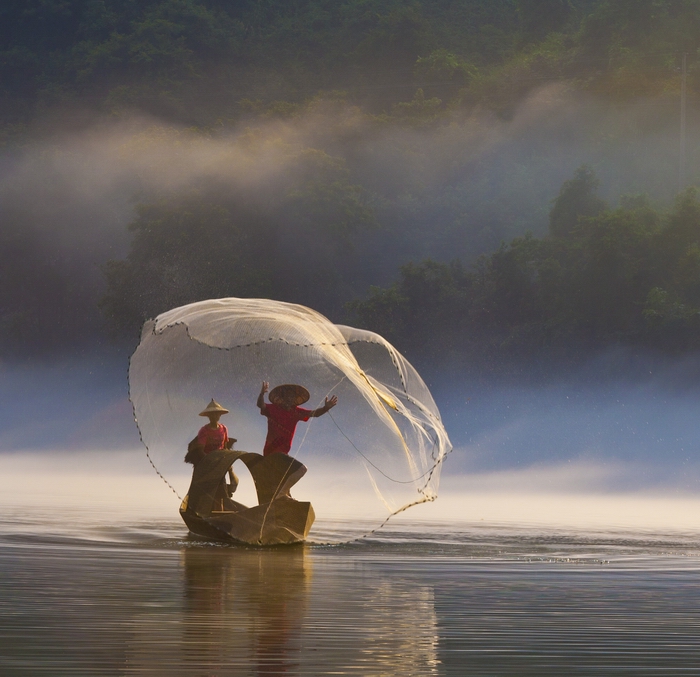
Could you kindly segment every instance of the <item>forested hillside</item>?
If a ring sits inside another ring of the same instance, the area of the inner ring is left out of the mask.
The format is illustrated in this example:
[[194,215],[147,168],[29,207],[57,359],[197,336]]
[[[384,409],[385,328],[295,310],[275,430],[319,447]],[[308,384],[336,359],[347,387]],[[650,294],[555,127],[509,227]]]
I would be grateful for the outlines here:
[[499,362],[556,356],[566,361],[579,359],[602,347],[625,345],[679,353],[700,348],[700,200],[694,188],[682,193],[668,212],[658,212],[643,195],[624,198],[615,209],[596,196],[597,180],[588,168],[582,167],[562,188],[550,212],[550,234],[542,239],[526,234],[466,267],[458,261],[447,264],[427,260],[402,266],[399,280],[388,288],[373,288],[369,299],[349,304],[359,325],[372,327],[419,359],[427,359],[439,344],[442,356],[455,363],[489,363],[493,369]]
[[[357,0],[343,3],[326,0],[6,0],[0,8],[0,81],[2,85],[2,120],[9,135],[8,125],[25,125],[40,115],[64,106],[77,106],[116,115],[135,109],[187,124],[208,125],[240,119],[277,102],[273,110],[280,115],[320,92],[342,90],[349,101],[375,113],[390,113],[394,105],[411,101],[419,87],[427,100],[441,99],[432,112],[483,105],[505,114],[529,91],[547,81],[567,79],[586,89],[616,97],[656,93],[670,88],[669,76],[677,71],[679,52],[696,53],[700,11],[695,0],[410,0]],[[404,106],[399,109],[402,116],[417,112]]]
[[[700,243],[700,212],[694,192],[676,193],[694,183],[700,169],[699,80],[700,0],[360,0],[344,2],[329,0],[9,0],[0,5],[0,253],[0,345],[5,353],[57,349],[99,339],[104,331],[133,340],[142,321],[172,306],[217,295],[265,296],[312,305],[338,321],[353,321],[384,333],[419,359],[438,348],[455,359],[531,355],[543,348],[576,352],[619,343],[677,350],[694,349],[700,271],[694,263]],[[680,91],[685,81],[687,105],[686,180],[679,183]]]

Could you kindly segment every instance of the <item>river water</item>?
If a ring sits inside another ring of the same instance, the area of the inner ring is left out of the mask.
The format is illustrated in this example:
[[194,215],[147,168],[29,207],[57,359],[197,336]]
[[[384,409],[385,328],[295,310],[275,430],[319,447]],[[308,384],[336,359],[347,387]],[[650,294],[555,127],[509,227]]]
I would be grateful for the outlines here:
[[[312,545],[264,549],[221,545],[192,538],[178,519],[111,518],[76,507],[58,510],[6,509],[0,525],[0,676],[121,676],[203,677],[249,675],[480,675],[651,675],[700,674],[700,533],[678,532],[672,535],[628,530],[609,531],[405,520],[368,538],[341,546]],[[320,520],[316,533],[342,533],[345,524]]]

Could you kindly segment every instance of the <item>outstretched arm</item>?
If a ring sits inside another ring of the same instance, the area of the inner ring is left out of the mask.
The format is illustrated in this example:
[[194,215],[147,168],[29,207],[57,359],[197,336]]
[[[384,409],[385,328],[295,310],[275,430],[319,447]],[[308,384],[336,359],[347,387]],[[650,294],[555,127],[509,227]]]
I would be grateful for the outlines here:
[[264,395],[268,391],[269,387],[269,382],[263,382],[262,385],[261,390],[257,399],[256,403],[261,412],[265,407]]
[[337,396],[333,395],[330,399],[325,397],[325,402],[323,406],[319,408],[312,411],[310,415],[312,417],[319,417],[326,413],[333,407],[337,404],[338,401]]

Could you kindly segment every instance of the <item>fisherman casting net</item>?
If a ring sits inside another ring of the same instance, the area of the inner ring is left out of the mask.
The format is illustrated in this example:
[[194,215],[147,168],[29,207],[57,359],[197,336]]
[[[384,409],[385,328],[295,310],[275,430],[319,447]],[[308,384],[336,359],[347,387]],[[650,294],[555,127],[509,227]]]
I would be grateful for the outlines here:
[[[430,391],[413,367],[386,341],[376,333],[334,324],[310,308],[270,300],[228,298],[198,302],[169,311],[144,324],[141,342],[131,359],[129,375],[130,395],[140,433],[152,464],[180,497],[186,494],[192,468],[182,463],[188,444],[204,421],[197,415],[213,397],[231,412],[221,419],[236,442],[234,449],[262,454],[268,423],[255,405],[262,383],[303,385],[310,393],[307,409],[322,407],[326,398],[337,396],[338,404],[325,415],[298,424],[289,455],[306,465],[308,472],[292,489],[293,498],[311,502],[318,518],[309,540],[342,542],[377,527],[392,515],[437,497],[441,462],[451,446]],[[233,469],[242,479],[233,500],[255,504],[253,488],[246,488],[246,470],[237,462]]]

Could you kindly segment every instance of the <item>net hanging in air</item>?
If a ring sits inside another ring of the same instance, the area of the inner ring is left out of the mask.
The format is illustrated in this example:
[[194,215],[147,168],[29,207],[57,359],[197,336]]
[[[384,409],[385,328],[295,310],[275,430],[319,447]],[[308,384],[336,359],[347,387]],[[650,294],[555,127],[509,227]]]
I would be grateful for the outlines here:
[[[308,307],[264,299],[225,298],[198,302],[171,310],[144,324],[141,341],[131,359],[129,373],[130,396],[141,437],[154,467],[181,497],[185,494],[190,478],[183,457],[188,443],[205,421],[197,415],[212,398],[231,411],[221,419],[237,442],[234,448],[262,454],[268,423],[255,405],[262,383],[303,385],[312,396],[305,409],[321,407],[327,397],[337,396],[338,404],[325,415],[298,424],[290,454],[307,467],[307,473],[293,489],[294,497],[312,503],[318,519],[310,540],[344,541],[365,532],[412,505],[436,499],[441,465],[451,446],[431,392],[413,367],[393,346],[376,333],[335,324]],[[235,500],[251,501],[252,489],[245,493],[245,470]]]

